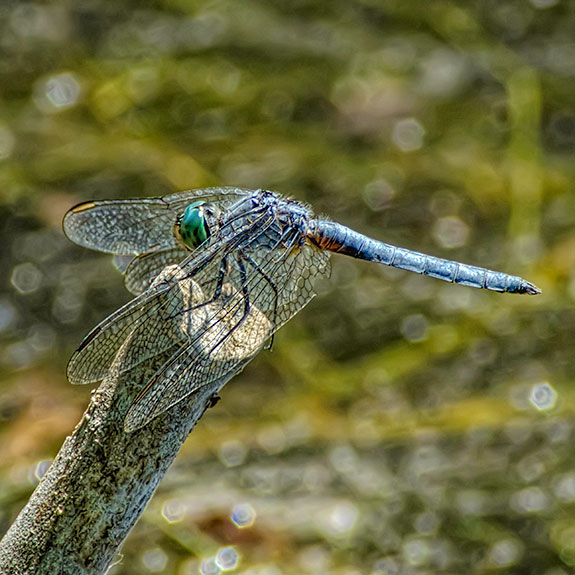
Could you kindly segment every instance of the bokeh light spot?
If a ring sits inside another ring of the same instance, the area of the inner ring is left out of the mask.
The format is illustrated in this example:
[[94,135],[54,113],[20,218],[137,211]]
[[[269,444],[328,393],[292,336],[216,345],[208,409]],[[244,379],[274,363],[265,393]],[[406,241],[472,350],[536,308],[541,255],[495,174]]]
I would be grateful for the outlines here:
[[210,558],[204,559],[201,563],[199,571],[200,575],[218,575],[222,571],[221,567],[217,564],[215,556]]
[[422,565],[427,563],[429,558],[430,552],[429,544],[426,540],[419,538],[415,538],[408,540],[403,544],[402,551],[403,556],[407,563],[417,566]]
[[219,549],[216,555],[215,562],[220,569],[224,571],[229,570],[235,569],[237,567],[239,560],[239,556],[235,549],[231,546],[227,546]]
[[168,558],[165,552],[158,548],[156,548],[147,550],[142,556],[142,561],[147,570],[151,572],[156,573],[163,571],[166,567],[168,562]]
[[180,521],[184,518],[185,514],[185,506],[181,500],[175,499],[170,499],[163,504],[162,508],[161,513],[165,520],[170,523],[175,523]]
[[459,218],[454,216],[439,218],[433,228],[433,236],[439,245],[446,248],[457,248],[466,244],[469,234],[469,226]]
[[344,535],[350,532],[354,527],[359,516],[359,512],[356,506],[349,502],[338,502],[332,509],[329,518],[331,528],[334,534],[339,535]]
[[399,120],[395,125],[393,129],[392,139],[396,146],[403,152],[410,152],[418,150],[423,146],[423,140],[425,133],[423,126],[418,121],[413,118],[406,118],[408,119]]
[[545,411],[553,409],[555,407],[557,400],[557,393],[549,383],[541,383],[533,386],[529,398],[532,405],[537,409],[541,411]]
[[248,451],[244,444],[236,440],[231,440],[223,443],[220,447],[219,456],[222,463],[228,467],[234,467],[240,465],[245,461]]
[[556,497],[562,501],[572,502],[575,501],[575,473],[566,473],[554,479],[553,486],[553,490]]
[[245,504],[240,504],[234,507],[232,511],[231,518],[232,521],[237,527],[242,528],[251,527],[254,523],[256,519],[256,513],[253,507],[247,503],[243,503]]
[[456,51],[443,48],[438,48],[430,53],[426,58],[422,60],[420,66],[421,70],[420,89],[423,93],[430,96],[447,98],[456,96],[468,83],[471,74],[469,62],[466,57]]
[[20,293],[25,294],[32,293],[38,290],[42,283],[43,276],[41,271],[33,264],[29,262],[16,265],[12,272],[10,280],[12,284]]
[[533,486],[519,491],[514,494],[511,499],[511,507],[520,513],[536,514],[548,508],[550,504],[550,498],[541,488]]
[[412,342],[417,342],[425,340],[427,338],[428,330],[428,323],[425,317],[420,314],[414,314],[403,319],[400,325],[400,331],[406,340]]
[[490,548],[488,557],[491,564],[499,568],[507,567],[517,562],[521,555],[522,549],[518,542],[514,540],[506,539],[497,542]]
[[44,476],[52,464],[52,460],[43,460],[38,462],[34,470],[34,476],[36,480],[40,481]]
[[75,106],[78,102],[81,92],[81,87],[79,82],[73,74],[67,72],[52,76],[39,83],[36,92],[35,102],[39,109],[45,112],[53,112],[69,108]]
[[364,189],[363,196],[366,203],[372,211],[378,211],[382,210],[388,207],[390,202],[396,194],[395,190],[391,184],[384,178],[380,178],[367,184]]

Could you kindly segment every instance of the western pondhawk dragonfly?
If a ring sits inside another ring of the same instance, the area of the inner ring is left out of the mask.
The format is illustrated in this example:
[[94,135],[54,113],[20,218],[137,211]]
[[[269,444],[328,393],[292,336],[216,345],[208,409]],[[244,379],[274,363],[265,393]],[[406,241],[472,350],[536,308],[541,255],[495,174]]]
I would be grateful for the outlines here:
[[522,278],[421,254],[371,239],[338,223],[315,217],[308,206],[270,191],[217,187],[177,193],[161,197],[88,202],[72,208],[64,217],[64,230],[69,239],[82,246],[128,258],[129,263],[121,264],[126,286],[136,297],[104,320],[87,335],[68,363],[68,378],[72,384],[96,383],[106,376],[121,347],[120,374],[163,353],[167,359],[146,384],[126,416],[125,431],[135,431],[204,385],[218,381],[223,384],[240,371],[269,342],[275,332],[314,297],[313,279],[329,274],[329,252],[334,252],[419,273],[450,282],[500,292],[538,294],[541,290]]

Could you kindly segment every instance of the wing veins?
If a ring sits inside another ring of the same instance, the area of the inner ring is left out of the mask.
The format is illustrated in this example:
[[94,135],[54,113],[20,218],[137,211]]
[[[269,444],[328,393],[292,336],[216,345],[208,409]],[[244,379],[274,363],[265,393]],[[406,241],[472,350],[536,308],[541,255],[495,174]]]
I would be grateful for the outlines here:
[[[207,358],[231,336],[235,327],[231,331],[225,322],[225,318],[236,314],[239,306],[243,305],[244,298],[237,298],[232,308],[227,308],[223,317],[220,310],[213,314],[209,321],[213,323],[193,340],[177,351],[153,376],[151,383],[156,383],[158,379],[172,367],[177,371],[167,376],[167,386],[163,385],[164,389],[177,391],[177,384],[180,379],[186,380],[190,373],[196,370],[202,360],[202,356],[197,357],[179,372],[178,367],[185,364],[181,360],[196,343],[208,332],[212,332],[212,336],[217,337],[218,331],[213,332],[219,327],[220,332],[225,331],[224,335],[204,354],[203,358]],[[141,399],[148,394],[152,386],[149,384],[128,413],[127,426],[132,430],[139,428],[158,415],[162,413],[201,387],[216,379],[235,373],[240,366],[249,361],[260,351],[261,347],[231,363],[223,374],[210,374],[199,384],[191,386],[184,393],[174,399],[167,405],[162,405],[162,399],[166,394],[151,397],[149,402],[142,403]],[[268,280],[255,270],[251,277],[257,279],[248,291],[257,295],[263,294],[263,289],[258,292],[255,288],[263,282],[263,285],[269,284]],[[275,261],[271,272],[275,271],[289,256],[293,251],[293,245],[288,245],[280,258]],[[270,335],[281,326],[271,325]],[[273,250],[267,251],[273,260]],[[285,282],[290,278],[292,274],[287,274]],[[288,234],[277,241],[284,241]],[[297,239],[297,233],[295,233],[292,242]],[[247,280],[250,285],[254,282]],[[294,258],[293,268],[296,262]]]

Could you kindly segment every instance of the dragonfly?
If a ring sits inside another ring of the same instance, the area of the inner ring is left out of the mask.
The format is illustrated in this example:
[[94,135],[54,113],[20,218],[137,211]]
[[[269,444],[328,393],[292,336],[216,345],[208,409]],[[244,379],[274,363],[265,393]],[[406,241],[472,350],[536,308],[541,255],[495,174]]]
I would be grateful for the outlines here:
[[66,374],[72,384],[93,384],[105,379],[114,361],[120,375],[154,359],[160,365],[129,409],[124,422],[125,432],[135,432],[203,386],[217,382],[222,385],[242,370],[251,359],[271,342],[275,332],[314,298],[313,282],[330,274],[329,255],[333,252],[430,276],[447,282],[499,292],[539,295],[539,288],[520,277],[430,256],[372,239],[334,221],[315,217],[310,206],[268,190],[253,190],[231,187],[213,187],[148,198],[84,202],[70,209],[64,218],[63,227],[68,239],[81,246],[115,255],[127,288],[135,297],[90,331],[70,359]]

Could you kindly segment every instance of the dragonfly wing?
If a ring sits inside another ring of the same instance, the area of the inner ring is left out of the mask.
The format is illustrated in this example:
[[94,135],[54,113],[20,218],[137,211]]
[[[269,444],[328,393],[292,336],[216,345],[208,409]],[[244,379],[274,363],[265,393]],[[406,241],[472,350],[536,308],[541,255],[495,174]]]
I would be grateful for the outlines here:
[[188,339],[155,375],[130,410],[126,418],[125,427],[128,432],[139,428],[204,385],[218,380],[223,384],[241,370],[257,353],[272,333],[272,325],[266,315],[253,308],[242,324],[238,325],[239,320],[243,313],[243,296],[228,284],[223,289],[227,292],[224,305],[220,300],[179,316],[182,332],[188,333]]
[[139,254],[150,250],[173,247],[175,241],[172,230],[175,219],[174,215],[160,197],[152,198],[87,202],[74,207],[65,215],[63,223],[64,232],[71,241],[84,247],[112,254]]
[[173,226],[177,218],[188,204],[194,201],[204,200],[213,204],[222,210],[250,192],[241,189],[220,187],[174,193],[163,197],[155,197],[139,199],[113,200],[106,200],[82,203],[69,210],[63,220],[64,232],[71,241],[84,247],[112,254],[138,255],[155,250],[169,249],[177,246],[173,231]]
[[124,354],[123,364],[120,368],[120,372],[124,372],[138,364],[162,353],[173,346],[179,339],[170,319],[174,314],[174,310],[182,306],[178,290],[172,288],[179,285],[175,275],[179,266],[172,266],[164,270],[151,288],[110,315],[87,335],[68,363],[67,374],[69,381],[74,384],[86,384],[98,382],[105,377],[117,352],[126,339],[130,337],[131,343]]
[[150,287],[154,279],[168,266],[182,262],[190,253],[183,248],[176,247],[175,248],[152,252],[149,252],[133,258],[124,270],[125,278],[125,286],[133,295],[138,295]]
[[[314,277],[329,273],[328,255],[305,245],[295,250],[257,250],[249,257],[254,263],[246,265],[247,276],[242,280],[240,269],[236,267],[227,274],[220,298],[203,307],[201,320],[193,316],[197,310],[180,315],[181,330],[188,334],[188,341],[157,372],[128,413],[125,424],[126,431],[135,431],[201,387],[217,381],[222,385],[241,370],[263,347],[275,331],[308,303],[315,296],[312,284]],[[203,294],[212,293],[203,286],[200,278],[195,277]]]
[[300,249],[296,257],[291,257],[281,261],[275,273],[278,295],[278,302],[276,316],[277,329],[297,313],[316,296],[313,285],[316,279],[322,277],[329,277],[331,270],[329,256],[326,252],[321,251],[310,245],[304,244]]
[[109,316],[89,332],[68,362],[67,371],[68,380],[73,384],[88,384],[98,382],[104,378],[115,355],[125,339],[145,320],[146,316],[154,311],[158,292],[153,294],[147,293],[131,301]]
[[[131,342],[124,350],[124,358],[119,369],[120,373],[127,371],[139,364],[165,352],[175,345],[181,347],[188,341],[188,335],[181,332],[181,322],[179,316],[192,305],[191,301],[200,304],[206,298],[197,290],[191,291],[195,284],[191,283],[197,273],[202,280],[201,290],[211,295],[216,288],[220,266],[229,248],[222,233],[218,231],[209,238],[202,249],[189,254],[179,265],[172,265],[163,269],[148,289],[109,316],[89,333],[69,361],[67,372],[69,381],[75,384],[95,383],[103,379],[122,344],[129,337]],[[139,267],[146,264],[134,264],[134,292],[138,287]],[[238,233],[247,235],[252,222],[248,222],[244,231],[239,227]],[[126,272],[130,281],[131,275],[129,264]]]

